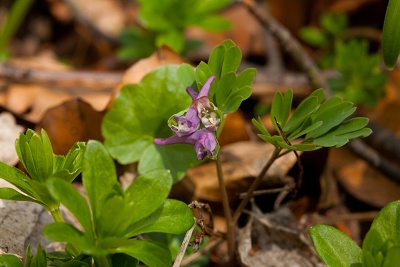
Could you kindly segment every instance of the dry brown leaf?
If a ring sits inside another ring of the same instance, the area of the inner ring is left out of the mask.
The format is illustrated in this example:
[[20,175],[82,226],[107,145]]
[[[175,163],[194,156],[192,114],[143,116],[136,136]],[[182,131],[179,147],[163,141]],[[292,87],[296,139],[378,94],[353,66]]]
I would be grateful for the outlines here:
[[332,168],[336,170],[336,176],[339,182],[344,188],[347,191],[356,198],[375,207],[381,208],[389,202],[399,199],[400,193],[400,186],[387,178],[379,172],[372,168],[365,162],[355,156],[345,148],[338,149],[333,149],[330,154],[329,158],[329,162]]
[[[237,194],[245,192],[251,183],[261,170],[264,165],[268,160],[274,149],[272,144],[260,142],[243,141],[227,145],[221,148],[220,154],[224,179],[230,199],[236,198]],[[181,192],[192,193],[193,199],[218,202],[221,201],[220,191],[217,176],[215,162],[212,161],[189,170],[186,177],[179,184],[184,188]],[[279,184],[281,186],[287,173],[296,162],[296,158],[293,153],[289,153],[275,161],[266,175],[268,182]]]
[[118,1],[106,0],[87,0],[83,1],[75,0],[63,0],[67,3],[75,17],[82,20],[86,23],[90,23],[92,27],[93,26],[99,31],[104,34],[112,37],[117,38],[124,26],[124,22],[125,18],[124,11],[122,7]]
[[248,126],[243,115],[240,111],[236,111],[236,112],[228,114],[227,115],[226,120],[225,118],[223,129],[219,137],[219,143],[221,146],[232,143],[242,141],[248,141],[250,138],[247,128],[248,128]]
[[42,128],[46,130],[52,143],[54,154],[66,154],[75,142],[80,141],[88,141],[89,139],[102,140],[101,131],[101,122],[105,112],[99,112],[93,109],[91,105],[78,98],[79,99],[73,99],[49,110],[45,113],[41,121],[37,124],[36,129],[38,131]]

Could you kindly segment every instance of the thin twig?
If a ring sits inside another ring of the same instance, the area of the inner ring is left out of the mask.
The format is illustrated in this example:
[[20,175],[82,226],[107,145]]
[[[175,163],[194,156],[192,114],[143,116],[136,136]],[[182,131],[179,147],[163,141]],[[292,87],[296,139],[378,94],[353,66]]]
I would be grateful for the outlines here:
[[256,189],[261,182],[268,170],[272,165],[273,163],[278,157],[281,150],[280,148],[275,148],[271,156],[259,174],[253,182],[247,192],[247,193],[246,197],[242,200],[238,207],[235,211],[233,217],[233,222],[236,223],[238,222],[239,218],[243,211],[245,207],[253,196],[253,194]]
[[48,85],[54,85],[62,87],[81,87],[99,90],[108,90],[110,93],[114,87],[118,84],[122,76],[122,72],[111,72],[77,71],[59,71],[39,69],[24,67],[22,67],[16,64],[8,63],[0,63],[0,78],[10,82],[25,83],[36,83]]
[[183,260],[181,264],[182,267],[188,266],[192,263],[199,259],[202,256],[206,254],[222,243],[224,240],[224,238],[220,237],[211,241],[202,248],[202,249],[195,253],[191,254],[185,258]]
[[223,177],[222,166],[221,161],[219,156],[217,156],[216,165],[217,169],[217,173],[221,194],[224,213],[227,225],[227,237],[228,249],[229,259],[231,264],[234,264],[235,245],[236,235],[236,221],[233,221],[229,203],[229,200]]
[[190,239],[195,228],[197,224],[196,221],[195,221],[192,227],[187,231],[183,240],[178,254],[173,265],[173,267],[178,267],[180,266],[186,250],[189,244]]

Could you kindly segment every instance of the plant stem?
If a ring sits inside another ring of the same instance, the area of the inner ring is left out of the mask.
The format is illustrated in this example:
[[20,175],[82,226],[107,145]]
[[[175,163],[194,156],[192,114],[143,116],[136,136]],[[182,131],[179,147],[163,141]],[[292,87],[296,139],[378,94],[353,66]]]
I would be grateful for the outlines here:
[[249,188],[245,197],[241,202],[235,212],[232,219],[233,223],[237,223],[238,220],[245,207],[253,196],[254,191],[255,191],[265,175],[275,160],[279,157],[279,153],[280,153],[282,149],[280,148],[275,148],[271,156],[259,174]]
[[[59,207],[56,208],[50,211],[50,213],[53,218],[55,222],[60,223],[61,223],[65,222],[63,218]],[[70,249],[75,255],[79,255],[80,253],[80,252],[74,245],[70,243]]]
[[97,264],[96,266],[101,267],[109,267],[111,266],[109,260],[108,262],[107,256],[103,256],[105,255],[101,256],[98,256],[94,258],[97,260],[95,260]]
[[63,218],[60,210],[58,206],[56,209],[50,211],[51,214],[55,222],[64,222],[64,219]]
[[229,203],[229,200],[227,192],[223,178],[222,167],[221,161],[219,156],[218,155],[216,161],[217,173],[218,179],[221,192],[222,202],[227,225],[227,233],[228,253],[229,257],[231,265],[231,266],[235,265],[234,261],[235,247],[236,230],[235,226],[236,222],[233,221]]

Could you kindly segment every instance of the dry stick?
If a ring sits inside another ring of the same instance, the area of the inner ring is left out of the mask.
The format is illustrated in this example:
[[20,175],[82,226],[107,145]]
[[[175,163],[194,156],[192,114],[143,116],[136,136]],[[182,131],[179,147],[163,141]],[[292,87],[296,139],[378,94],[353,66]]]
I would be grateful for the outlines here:
[[224,214],[226,219],[227,225],[227,235],[228,251],[229,259],[231,264],[234,264],[235,245],[236,231],[235,225],[236,221],[233,221],[229,203],[229,199],[227,193],[227,192],[223,178],[222,166],[221,161],[219,156],[218,155],[216,161],[217,173],[218,179],[221,192],[223,206]]
[[237,223],[239,218],[245,207],[253,196],[253,194],[256,189],[273,163],[278,157],[281,150],[281,148],[275,148],[271,156],[259,174],[249,188],[245,197],[241,202],[238,207],[235,211],[233,217],[233,223]]
[[0,78],[8,81],[22,83],[35,83],[64,86],[76,87],[76,86],[100,89],[111,91],[118,83],[122,77],[122,73],[116,72],[72,71],[61,71],[47,70],[24,67],[10,63],[0,63]]
[[190,239],[192,235],[193,231],[197,224],[196,220],[193,225],[186,233],[183,241],[182,242],[179,252],[172,267],[178,267],[180,266],[186,250],[188,246]]
[[211,241],[205,246],[202,249],[195,253],[191,254],[188,256],[182,261],[181,266],[187,266],[192,263],[199,259],[199,258],[207,253],[212,250],[219,245],[224,241],[224,238],[220,237]]
[[[263,16],[256,7],[254,1],[250,0],[236,0],[245,6],[250,13],[254,15],[254,16],[264,28],[264,29],[269,31],[279,40],[283,47],[292,57],[296,62],[306,73],[309,77],[311,82],[314,86],[324,88],[327,97],[331,97],[331,92],[328,85],[310,56],[305,52],[299,42],[292,36],[290,32],[271,16]],[[361,158],[370,163],[374,163],[373,166],[382,172],[389,178],[399,183],[400,170],[385,159],[374,150],[364,143],[360,141],[353,140],[349,142],[350,148]]]

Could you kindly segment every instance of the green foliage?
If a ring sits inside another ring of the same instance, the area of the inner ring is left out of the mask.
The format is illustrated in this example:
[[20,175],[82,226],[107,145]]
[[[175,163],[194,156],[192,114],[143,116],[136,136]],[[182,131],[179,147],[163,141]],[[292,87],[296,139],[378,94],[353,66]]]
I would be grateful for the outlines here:
[[143,173],[160,168],[169,169],[175,181],[181,179],[189,168],[199,163],[191,147],[184,145],[174,145],[162,147],[156,146],[153,142],[153,137],[168,137],[172,132],[166,127],[166,123],[171,115],[187,108],[191,102],[190,96],[185,91],[186,86],[190,85],[194,81],[184,84],[178,77],[178,72],[181,67],[172,65],[158,68],[144,77],[140,84],[126,85],[117,96],[111,109],[104,117],[102,125],[102,132],[105,139],[105,145],[113,157],[123,164],[133,163],[139,161],[139,172]]
[[190,26],[197,26],[212,32],[229,30],[230,26],[230,22],[215,13],[228,6],[233,0],[208,0],[204,1],[190,0],[181,1],[177,0],[164,1],[152,0],[139,0],[140,7],[139,12],[139,22],[145,30],[133,29],[132,27],[124,31],[121,38],[122,46],[119,53],[121,59],[137,59],[149,55],[155,48],[164,45],[168,46],[176,52],[181,53],[189,47],[184,35],[184,30]]
[[365,40],[358,40],[354,39],[345,43],[337,42],[335,48],[335,54],[333,67],[340,72],[340,76],[339,77],[328,79],[328,82],[335,94],[355,103],[356,104],[363,104],[369,106],[375,106],[377,102],[384,94],[384,86],[387,80],[386,76],[380,69],[380,57],[376,54],[368,55],[368,42]]
[[[61,222],[52,223],[44,228],[44,235],[50,239],[73,244],[76,249],[84,254],[93,256],[99,263],[103,260],[110,261],[110,256],[121,253],[138,260],[149,266],[170,266],[171,256],[167,247],[149,240],[140,240],[135,238],[137,235],[150,232],[162,232],[176,234],[180,234],[188,230],[193,225],[193,214],[187,205],[179,201],[167,199],[172,183],[172,178],[169,172],[165,170],[156,170],[137,177],[133,183],[124,191],[118,181],[113,161],[104,146],[96,141],[89,141],[84,156],[82,178],[83,184],[87,193],[90,205],[86,201],[69,183],[61,179],[50,179],[47,183],[53,197],[60,202],[73,213],[83,228],[83,232],[69,224]],[[131,258],[119,258],[113,261],[129,261]]]
[[25,16],[25,15],[34,1],[32,0],[15,0],[10,10],[5,19],[0,27],[0,61],[6,60],[9,56],[7,46],[11,39],[14,35]]
[[369,267],[378,266],[395,266],[398,264],[400,256],[400,201],[395,201],[385,206],[374,220],[372,225],[363,242],[362,249],[362,254],[363,266]]
[[395,201],[385,206],[374,220],[372,225],[363,242],[362,249],[352,240],[339,230],[333,227],[325,225],[317,225],[310,228],[309,232],[314,246],[318,254],[323,260],[327,266],[342,267],[389,267],[398,265],[400,258],[400,201]]
[[386,13],[384,23],[382,37],[382,48],[384,63],[389,69],[393,69],[397,61],[400,51],[400,18],[398,15],[400,11],[400,2],[396,0],[389,0],[389,2]]
[[306,42],[311,45],[318,47],[326,46],[345,32],[348,27],[348,19],[346,14],[336,13],[326,13],[321,16],[319,22],[320,28],[310,26],[308,27],[303,27],[300,31],[300,37]]
[[329,267],[361,267],[361,248],[349,237],[345,234],[339,230],[331,226],[325,225],[317,225],[310,228],[309,233],[314,246],[316,249],[318,254]]
[[[277,92],[274,97],[271,109],[271,118],[275,128],[279,134],[272,136],[263,125],[260,118],[257,120],[253,119],[253,123],[261,133],[258,136],[265,141],[270,143],[279,148],[291,150],[308,151],[315,150],[324,147],[339,147],[344,145],[351,139],[367,136],[371,134],[371,130],[365,127],[368,123],[368,118],[355,118],[345,121],[356,109],[351,102],[345,101],[338,97],[334,97],[324,102],[325,94],[323,89],[318,89],[300,103],[291,117],[289,115],[291,110],[293,94],[292,90],[288,90],[284,95],[280,92]],[[304,135],[304,139],[300,143],[292,144],[292,141]]]
[[22,193],[10,188],[0,188],[0,198],[9,200],[26,201],[36,202],[45,208],[50,211],[57,210],[59,206],[59,202],[54,199],[50,194],[46,182],[50,179],[58,179],[63,180],[69,183],[73,181],[81,172],[81,165],[85,144],[81,142],[75,143],[66,156],[54,155],[49,138],[46,132],[42,129],[42,138],[32,130],[28,129],[25,135],[21,133],[19,139],[16,140],[16,150],[19,157],[30,177],[18,169],[0,162],[0,177],[17,187]]
[[252,93],[251,86],[254,80],[256,73],[256,69],[252,68],[246,69],[239,74],[236,74],[238,68],[241,62],[242,56],[240,49],[230,40],[225,40],[224,42],[214,48],[209,58],[208,63],[201,62],[197,67],[195,71],[187,64],[183,66],[181,71],[185,71],[183,76],[182,72],[180,77],[185,76],[195,78],[196,83],[192,84],[192,87],[199,90],[208,78],[214,75],[217,77],[212,84],[209,96],[210,101],[214,103],[217,108],[224,114],[230,113],[236,111],[244,100],[248,99]]
[[0,267],[21,267],[23,266],[21,260],[16,256],[12,254],[5,254],[0,256]]
[[[327,80],[334,94],[354,103],[357,105],[361,104],[373,107],[384,93],[384,86],[387,80],[386,76],[380,69],[380,57],[376,54],[369,54],[369,46],[367,40],[361,40],[353,38],[347,41],[343,40],[343,36],[348,26],[347,16],[344,14],[323,14],[320,19],[320,28],[312,27],[305,27],[300,32],[301,37],[308,43],[317,47],[324,48],[326,51],[319,61],[319,65],[323,68],[333,68],[339,72],[339,76]],[[397,44],[396,49],[400,46]]]

